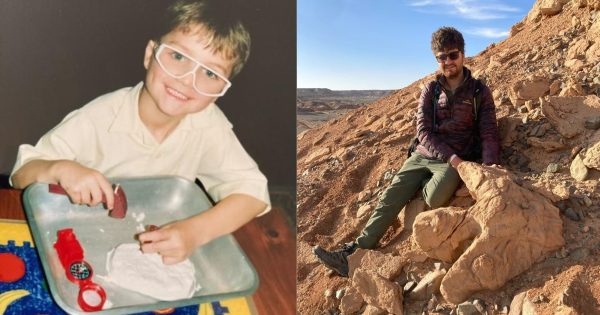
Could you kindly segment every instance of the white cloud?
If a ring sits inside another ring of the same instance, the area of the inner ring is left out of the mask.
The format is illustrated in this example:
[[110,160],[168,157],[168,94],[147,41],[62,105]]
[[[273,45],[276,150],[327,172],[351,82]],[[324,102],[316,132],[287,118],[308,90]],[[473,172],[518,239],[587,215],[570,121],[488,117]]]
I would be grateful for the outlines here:
[[418,6],[417,7],[421,6],[425,6],[436,3],[434,2],[436,1],[428,0],[423,0],[419,1],[414,1],[408,5],[414,6]]
[[[507,18],[507,13],[519,12],[518,8],[507,5],[495,0],[491,1],[473,0],[409,0],[409,5],[418,8],[417,10],[422,12],[450,14],[468,19],[477,20],[489,20]],[[422,11],[426,7],[431,7],[431,9],[427,11]]]
[[471,29],[465,30],[465,34],[466,33],[477,36],[489,38],[499,38],[508,37],[509,35],[509,31],[501,30],[503,29],[493,28],[478,28],[474,29]]

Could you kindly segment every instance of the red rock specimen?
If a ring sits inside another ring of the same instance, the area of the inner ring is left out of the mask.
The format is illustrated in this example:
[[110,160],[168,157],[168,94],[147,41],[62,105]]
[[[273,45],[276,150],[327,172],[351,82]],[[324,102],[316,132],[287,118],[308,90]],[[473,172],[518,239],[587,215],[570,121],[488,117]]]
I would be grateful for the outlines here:
[[477,203],[467,209],[452,207],[439,209],[419,214],[413,228],[416,242],[430,257],[454,263],[442,281],[441,292],[448,302],[457,304],[463,302],[473,293],[484,289],[497,290],[509,280],[529,268],[546,254],[561,247],[564,243],[562,232],[562,221],[559,215],[559,210],[541,195],[523,187],[516,183],[512,174],[503,169],[485,166],[470,162],[463,162],[458,167],[459,174]]

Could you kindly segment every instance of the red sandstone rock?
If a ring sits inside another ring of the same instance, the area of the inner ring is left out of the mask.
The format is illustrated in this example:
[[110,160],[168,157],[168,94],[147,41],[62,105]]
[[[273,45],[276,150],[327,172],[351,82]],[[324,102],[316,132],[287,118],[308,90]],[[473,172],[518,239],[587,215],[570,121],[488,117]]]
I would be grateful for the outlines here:
[[352,280],[353,285],[362,296],[367,303],[381,309],[385,310],[389,313],[397,315],[403,315],[402,300],[403,302],[402,290],[399,285],[384,278],[375,272],[369,270],[357,269],[354,273]]
[[456,260],[442,281],[441,291],[446,300],[456,304],[464,301],[475,292],[484,289],[497,289],[509,280],[527,269],[549,252],[557,249],[564,245],[562,234],[562,221],[559,215],[559,210],[541,195],[522,187],[514,182],[514,176],[504,169],[482,166],[472,162],[464,162],[459,165],[458,172],[477,202],[469,209],[443,208],[423,213],[417,217],[413,228],[415,239],[419,246],[433,258],[449,261]]
[[354,314],[359,311],[364,303],[364,301],[360,293],[354,288],[350,288],[341,299],[340,310],[343,315],[350,314]]

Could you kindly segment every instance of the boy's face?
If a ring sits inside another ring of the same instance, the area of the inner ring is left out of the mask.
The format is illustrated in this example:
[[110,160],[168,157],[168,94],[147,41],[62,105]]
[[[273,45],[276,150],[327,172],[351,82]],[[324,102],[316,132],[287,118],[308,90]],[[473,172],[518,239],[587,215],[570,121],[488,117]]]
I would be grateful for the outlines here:
[[437,52],[435,55],[437,61],[441,72],[445,77],[450,79],[458,77],[463,70],[464,58],[464,54],[457,49],[454,48],[450,49],[444,49],[444,51]]
[[[216,100],[219,96],[208,96],[200,94],[193,86],[196,81],[196,87],[202,90],[201,80],[197,77],[201,71],[196,71],[196,79],[191,72],[182,77],[176,78],[168,74],[159,64],[155,56],[159,43],[150,40],[145,50],[144,65],[147,71],[145,81],[145,86],[151,98],[159,111],[164,115],[174,118],[182,118],[187,114],[199,112]],[[200,25],[192,26],[185,32],[181,29],[175,30],[162,37],[161,43],[169,46],[203,64],[218,73],[228,78],[232,70],[233,62],[225,58],[221,54],[212,52],[210,47],[206,47],[206,37]],[[182,57],[176,54],[170,58],[177,58]]]

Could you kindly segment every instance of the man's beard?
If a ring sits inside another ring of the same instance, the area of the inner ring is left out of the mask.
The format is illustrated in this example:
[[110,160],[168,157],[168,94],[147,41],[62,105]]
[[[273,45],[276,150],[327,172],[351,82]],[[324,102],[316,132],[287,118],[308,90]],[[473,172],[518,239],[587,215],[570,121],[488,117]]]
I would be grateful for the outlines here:
[[446,73],[449,73],[445,76],[449,79],[454,79],[459,77],[461,72],[456,65],[452,70],[447,70]]

